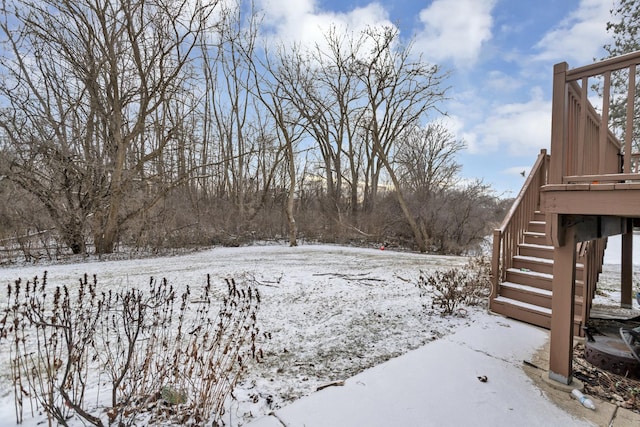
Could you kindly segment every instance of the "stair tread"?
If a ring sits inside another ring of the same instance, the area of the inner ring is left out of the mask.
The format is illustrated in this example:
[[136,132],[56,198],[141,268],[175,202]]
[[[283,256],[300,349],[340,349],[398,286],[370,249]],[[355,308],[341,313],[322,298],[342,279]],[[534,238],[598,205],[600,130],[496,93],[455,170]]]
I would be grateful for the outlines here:
[[553,275],[548,273],[542,273],[526,269],[525,270],[514,268],[510,268],[506,271],[513,273],[539,277],[541,278],[553,280]]
[[543,264],[548,264],[552,265],[553,263],[553,259],[542,258],[538,257],[521,255],[514,255],[512,259],[516,259],[524,261],[528,261],[537,262]]
[[551,245],[547,245],[528,243],[520,243],[519,246],[522,247],[537,249],[545,249],[553,251],[554,247]]
[[[551,316],[551,309],[546,308],[542,307],[536,305],[523,302],[509,298],[499,296],[493,300],[499,303],[508,305],[517,306],[542,315]],[[574,316],[574,323],[579,323],[583,320],[580,315],[576,313]]]
[[551,309],[520,301],[514,299],[508,298],[502,296],[498,296],[493,300],[500,303],[513,305],[528,309],[534,311],[542,313],[551,316]]
[[[514,255],[512,259],[516,259],[524,261],[528,261],[537,262],[541,264],[553,265],[554,261],[553,259],[543,258],[530,256],[520,255]],[[581,269],[579,268],[584,268],[584,264],[576,262],[576,268]]]
[[502,282],[500,286],[505,287],[514,288],[529,292],[551,297],[552,295],[552,291],[531,286],[527,285],[520,284],[512,282]]
[[[546,273],[542,273],[530,270],[523,270],[515,268],[510,268],[506,270],[508,272],[523,275],[533,276],[536,277],[551,280],[553,279],[553,274]],[[575,280],[576,284],[583,284],[582,280],[577,279]]]
[[[509,288],[513,289],[517,289],[531,293],[539,294],[537,295],[542,296],[547,296],[551,298],[553,293],[551,290],[544,289],[533,286],[527,285],[511,282],[502,282],[500,286]],[[575,301],[582,304],[583,296],[576,294],[575,297]]]
[[524,230],[524,234],[527,235],[544,236],[547,234],[543,232],[525,231]]

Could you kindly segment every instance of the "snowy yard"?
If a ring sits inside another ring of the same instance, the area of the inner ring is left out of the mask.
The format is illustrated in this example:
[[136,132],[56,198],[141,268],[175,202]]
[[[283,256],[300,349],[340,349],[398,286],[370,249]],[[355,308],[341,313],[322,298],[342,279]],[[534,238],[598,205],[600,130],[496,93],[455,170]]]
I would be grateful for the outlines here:
[[[468,316],[441,317],[426,298],[421,298],[416,284],[421,271],[427,273],[465,265],[467,258],[323,245],[307,245],[294,248],[275,245],[235,248],[219,248],[178,256],[118,261],[98,261],[61,265],[34,265],[0,269],[0,304],[6,300],[6,285],[18,278],[29,279],[48,271],[49,284],[77,286],[78,278],[85,274],[96,274],[101,290],[147,286],[150,277],[165,278],[178,289],[189,285],[194,289],[204,284],[207,274],[211,274],[215,294],[223,295],[226,277],[254,279],[263,297],[258,320],[260,329],[270,333],[271,339],[260,342],[265,354],[263,363],[253,363],[236,390],[224,418],[225,426],[240,426],[313,392],[320,386],[346,379],[364,370],[448,334],[478,318],[477,308],[468,308]],[[3,353],[0,357],[0,417],[7,422],[15,419],[13,396],[7,367],[8,355]],[[618,304],[616,271],[620,268],[608,264],[601,285],[607,291],[596,298],[596,305]],[[613,240],[604,260],[613,265],[619,258],[619,242]],[[25,424],[35,426],[44,418],[25,418]]]
[[[470,322],[473,316],[442,318],[419,293],[416,283],[421,270],[427,272],[466,264],[466,258],[322,245],[312,245],[293,248],[273,245],[236,248],[218,248],[182,256],[120,261],[101,261],[63,265],[39,265],[0,269],[1,301],[6,300],[6,285],[19,277],[27,280],[48,270],[48,281],[51,286],[64,284],[75,286],[82,274],[96,275],[101,289],[146,286],[150,277],[165,278],[177,288],[203,285],[209,272],[215,287],[226,289],[224,278],[250,277],[257,281],[262,298],[258,321],[262,331],[270,332],[271,340],[261,342],[265,353],[264,362],[252,365],[234,393],[236,400],[231,403],[224,420],[227,425],[241,425],[314,391],[319,387],[332,381],[343,380],[370,367],[450,333],[460,325]],[[15,419],[12,390],[5,365],[2,371],[2,397],[0,401],[0,415],[4,421]],[[38,421],[26,418],[27,425]],[[7,355],[3,355],[3,365],[7,364]]]

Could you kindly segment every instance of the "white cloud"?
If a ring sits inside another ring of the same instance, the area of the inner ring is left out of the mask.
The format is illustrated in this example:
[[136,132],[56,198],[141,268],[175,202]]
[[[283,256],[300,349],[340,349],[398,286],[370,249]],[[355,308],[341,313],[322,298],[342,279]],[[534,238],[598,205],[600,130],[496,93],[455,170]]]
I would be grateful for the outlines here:
[[487,79],[484,83],[485,87],[494,91],[498,91],[503,93],[507,93],[515,91],[519,89],[524,85],[524,81],[520,78],[509,75],[501,71],[497,70],[493,70],[488,73]]
[[484,151],[504,151],[511,155],[522,156],[528,156],[533,155],[543,148],[548,148],[550,144],[551,112],[551,102],[543,99],[541,90],[537,88],[532,91],[531,98],[528,102],[505,104],[494,108],[481,123],[472,128],[469,132],[476,135],[467,141],[470,153],[478,153]]
[[419,17],[424,27],[416,36],[415,48],[423,53],[428,60],[436,62],[444,60],[452,60],[459,66],[472,66],[478,58],[483,44],[492,38],[493,19],[491,13],[497,0],[435,0],[429,7],[421,11]]
[[312,13],[316,7],[315,0],[299,0],[293,1],[271,0],[259,0],[257,3],[265,13],[265,17],[269,22],[290,21],[294,21],[303,17],[308,14]]
[[541,51],[534,59],[544,61],[568,61],[572,67],[584,65],[592,62],[594,58],[602,56],[602,46],[611,39],[606,30],[606,24],[611,19],[610,12],[612,1],[594,0],[581,0],[577,9],[560,22],[558,26],[544,35],[545,36],[534,46]]
[[371,3],[363,7],[356,8],[346,13],[327,12],[319,10],[316,0],[258,0],[257,4],[264,14],[264,22],[269,30],[269,38],[286,43],[299,43],[304,47],[311,47],[318,43],[321,47],[325,42],[324,36],[332,26],[341,31],[350,31],[356,33],[370,26],[394,26],[389,19],[388,12],[378,3]]
[[455,135],[456,139],[465,143],[468,147],[477,145],[476,141],[477,135],[473,133],[466,132],[464,129],[465,126],[463,120],[459,116],[453,115],[448,115],[436,120],[440,123],[454,135]]

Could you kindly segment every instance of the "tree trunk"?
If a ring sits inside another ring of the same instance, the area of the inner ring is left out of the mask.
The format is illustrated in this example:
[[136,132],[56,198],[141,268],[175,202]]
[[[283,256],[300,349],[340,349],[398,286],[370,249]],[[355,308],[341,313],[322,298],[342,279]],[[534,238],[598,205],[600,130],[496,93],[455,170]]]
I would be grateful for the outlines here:
[[422,233],[420,228],[415,218],[410,211],[405,199],[398,179],[388,160],[386,153],[383,152],[379,143],[376,137],[374,137],[375,148],[378,152],[378,155],[389,175],[393,183],[395,189],[398,202],[399,203],[405,217],[409,224],[414,236],[419,251],[423,253],[427,251],[425,237]]
[[289,243],[291,247],[297,246],[297,224],[294,216],[295,200],[296,178],[295,161],[292,143],[287,135],[286,149],[287,153],[288,166],[290,178],[288,196],[286,206],[286,210],[289,232]]
[[117,149],[114,168],[112,175],[108,203],[106,219],[102,222],[103,226],[102,231],[98,239],[94,242],[96,254],[108,254],[113,252],[118,239],[119,227],[120,225],[118,217],[119,215],[124,193],[123,189],[124,171],[126,159],[126,148],[124,137],[121,132],[123,120],[122,111],[120,107],[119,98],[116,93],[114,97],[113,127],[112,128],[113,142]]
[[78,221],[72,219],[64,225],[64,229],[62,231],[62,239],[71,250],[73,254],[77,255],[86,253],[86,247],[82,228],[82,224]]

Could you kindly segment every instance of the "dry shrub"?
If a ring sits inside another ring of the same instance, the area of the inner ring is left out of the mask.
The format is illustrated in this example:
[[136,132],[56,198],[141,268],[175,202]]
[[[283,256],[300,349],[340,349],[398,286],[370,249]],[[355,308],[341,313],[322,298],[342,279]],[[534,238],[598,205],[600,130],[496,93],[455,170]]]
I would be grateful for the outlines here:
[[158,282],[152,278],[146,290],[132,289],[100,292],[96,276],[90,282],[86,275],[73,290],[66,286],[48,287],[46,275],[24,284],[19,280],[8,287],[7,305],[0,320],[0,347],[9,352],[16,407],[16,422],[21,423],[26,410],[33,415],[42,409],[50,422],[66,425],[73,419],[96,426],[112,425],[161,424],[202,425],[220,420],[225,410],[225,403],[250,359],[260,359],[263,352],[257,347],[259,331],[255,323],[261,300],[258,291],[252,284],[239,286],[233,279],[227,279],[225,296],[221,301],[213,297],[210,279],[195,298],[188,287],[180,293],[164,280]]
[[421,292],[421,296],[431,299],[431,308],[437,308],[443,316],[454,314],[464,306],[477,306],[486,301],[490,293],[491,286],[490,277],[491,267],[489,259],[484,256],[471,258],[463,268],[453,268],[446,270],[438,270],[429,276],[421,271],[417,285]]

